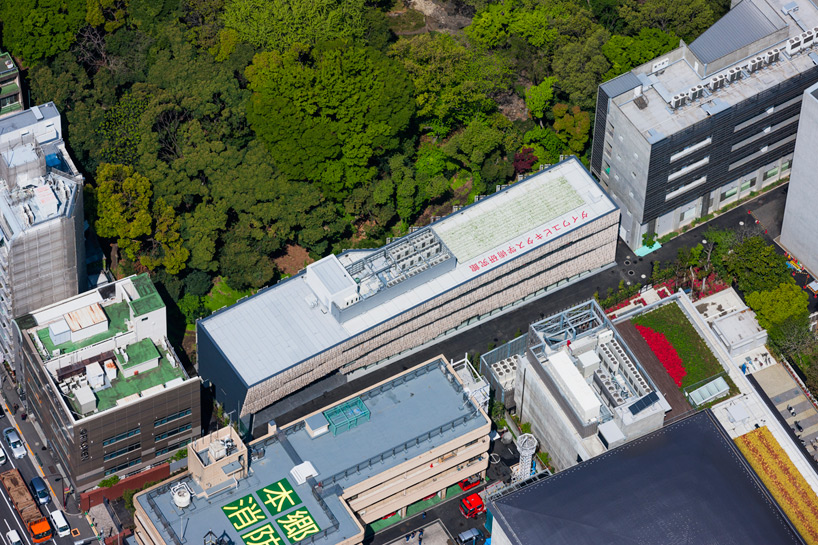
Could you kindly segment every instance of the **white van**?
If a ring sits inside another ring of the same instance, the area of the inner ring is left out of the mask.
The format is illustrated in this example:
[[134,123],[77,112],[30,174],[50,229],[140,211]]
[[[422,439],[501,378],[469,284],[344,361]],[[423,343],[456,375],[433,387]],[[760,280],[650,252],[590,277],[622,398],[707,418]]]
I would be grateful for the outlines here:
[[11,530],[5,534],[7,542],[11,545],[24,545],[17,531],[15,530]]
[[70,535],[71,531],[70,527],[63,513],[59,510],[55,510],[50,513],[50,517],[52,521],[54,527],[59,537],[65,537]]

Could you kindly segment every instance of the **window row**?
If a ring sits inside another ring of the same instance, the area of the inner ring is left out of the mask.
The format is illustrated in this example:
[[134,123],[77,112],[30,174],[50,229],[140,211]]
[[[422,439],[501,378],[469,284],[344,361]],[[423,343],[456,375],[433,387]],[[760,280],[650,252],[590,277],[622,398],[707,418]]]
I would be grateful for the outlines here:
[[106,470],[104,474],[106,476],[113,474],[133,466],[137,465],[141,463],[141,458],[139,458],[134,460],[128,461]]
[[154,440],[159,441],[174,436],[189,430],[192,428],[191,424],[186,424],[176,428],[160,434],[159,433]]
[[170,444],[167,447],[157,450],[155,454],[156,456],[160,456],[177,450],[186,446],[191,443],[191,439],[186,439],[184,440]]
[[140,429],[141,428],[137,427],[112,437],[108,438],[103,441],[103,446],[106,446],[128,438],[136,435],[140,433]]
[[141,448],[141,443],[137,442],[112,452],[104,455],[103,459],[106,461],[137,450]]
[[155,420],[154,426],[157,427],[182,418],[191,414],[191,409],[186,409],[159,419]]

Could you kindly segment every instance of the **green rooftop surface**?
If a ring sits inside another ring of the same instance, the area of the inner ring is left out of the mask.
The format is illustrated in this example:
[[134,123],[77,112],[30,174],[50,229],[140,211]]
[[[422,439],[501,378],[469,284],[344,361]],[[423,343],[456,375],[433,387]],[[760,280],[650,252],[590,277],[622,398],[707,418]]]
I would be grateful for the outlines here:
[[[168,382],[174,379],[185,377],[182,369],[171,365],[166,355],[162,355],[159,367],[138,374],[125,379],[121,373],[117,372],[117,378],[113,380],[111,387],[95,393],[97,400],[97,408],[101,412],[116,406],[117,401],[148,389]],[[75,411],[78,412],[78,408],[74,399],[69,398]]]
[[582,205],[584,200],[565,177],[551,178],[546,175],[540,175],[525,181],[519,186],[513,185],[506,193],[500,194],[454,215],[433,228],[459,261],[465,262],[494,248],[515,237],[528,232]]
[[140,297],[131,303],[135,316],[140,316],[165,307],[164,303],[147,273],[142,273],[131,280],[139,296]]
[[102,308],[109,321],[109,327],[106,331],[93,336],[76,343],[71,341],[55,345],[52,340],[47,326],[42,328],[36,332],[37,335],[49,354],[53,354],[55,349],[60,349],[62,354],[70,353],[112,337],[119,333],[123,333],[127,331],[127,321],[130,317],[130,312],[127,301],[110,305]]
[[124,363],[124,358],[118,353],[117,357],[124,370],[141,364],[156,358],[160,356],[159,352],[150,338],[146,338],[141,341],[128,345],[125,350],[128,357],[128,361]]

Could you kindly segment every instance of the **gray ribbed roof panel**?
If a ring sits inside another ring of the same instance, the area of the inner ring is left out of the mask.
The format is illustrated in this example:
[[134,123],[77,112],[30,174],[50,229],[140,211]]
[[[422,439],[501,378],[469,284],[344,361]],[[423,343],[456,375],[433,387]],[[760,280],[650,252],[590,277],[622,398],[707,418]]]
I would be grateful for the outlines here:
[[771,20],[750,0],[743,0],[689,45],[690,50],[703,64],[709,64],[757,41],[786,26],[782,19]]
[[618,96],[643,84],[638,77],[631,71],[626,73],[619,76],[600,85],[600,88],[611,98]]

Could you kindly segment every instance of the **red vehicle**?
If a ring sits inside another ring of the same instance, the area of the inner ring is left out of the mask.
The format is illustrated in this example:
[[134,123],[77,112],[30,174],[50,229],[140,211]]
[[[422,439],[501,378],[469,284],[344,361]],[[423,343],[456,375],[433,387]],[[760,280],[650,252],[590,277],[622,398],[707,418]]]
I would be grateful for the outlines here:
[[481,484],[482,480],[479,476],[475,475],[463,480],[458,483],[459,487],[464,491],[467,491]]
[[461,499],[459,508],[462,515],[467,518],[474,518],[481,514],[485,513],[486,509],[482,499],[479,494],[475,493]]
[[393,512],[384,516],[381,520],[385,520],[390,518],[396,515],[397,513],[397,511],[396,511],[394,512]]

